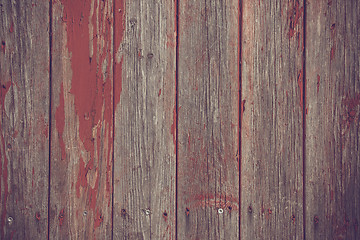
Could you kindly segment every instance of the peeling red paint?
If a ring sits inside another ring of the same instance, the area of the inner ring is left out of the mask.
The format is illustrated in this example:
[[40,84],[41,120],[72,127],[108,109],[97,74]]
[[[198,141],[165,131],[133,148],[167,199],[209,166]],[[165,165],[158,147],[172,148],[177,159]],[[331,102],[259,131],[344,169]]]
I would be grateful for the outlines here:
[[288,13],[289,25],[289,30],[288,35],[290,39],[295,36],[296,32],[297,34],[298,32],[296,29],[297,26],[300,22],[300,18],[302,18],[303,12],[303,7],[299,8],[299,2],[297,1],[296,0],[295,5],[292,9],[290,9]]
[[79,163],[79,169],[78,178],[76,184],[76,194],[79,199],[80,197],[80,186],[85,188],[86,186],[87,188],[87,180],[86,175],[89,169],[87,166],[85,169],[85,164],[82,158],[80,158]]
[[64,93],[63,84],[61,84],[60,94],[59,105],[56,110],[55,117],[56,124],[56,128],[58,132],[59,136],[59,141],[61,152],[61,159],[63,160],[67,159],[66,158],[65,144],[63,138],[63,134],[65,126],[65,119],[64,100]]
[[95,229],[100,226],[103,221],[104,220],[102,215],[100,211],[99,213],[99,211],[97,208],[94,221],[94,229]]
[[161,94],[161,89],[159,89],[158,96],[162,95]]

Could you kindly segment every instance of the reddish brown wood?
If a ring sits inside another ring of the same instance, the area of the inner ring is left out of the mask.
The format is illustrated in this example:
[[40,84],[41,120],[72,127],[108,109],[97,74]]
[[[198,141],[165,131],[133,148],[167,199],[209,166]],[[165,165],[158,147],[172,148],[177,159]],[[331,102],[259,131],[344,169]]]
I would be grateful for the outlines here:
[[360,233],[359,227],[360,215],[360,146],[359,142],[360,96],[359,62],[360,42],[359,24],[360,20],[360,1],[323,0],[319,1],[310,0],[307,7],[306,70],[307,85],[306,90],[307,103],[306,130],[306,235],[307,239],[359,239]]
[[45,1],[16,1],[0,0],[0,40],[1,44],[0,55],[0,239],[26,239],[30,236],[34,239],[46,239],[47,235],[48,216],[48,188],[49,146],[49,23],[49,3]]
[[52,4],[52,124],[51,166],[50,239],[56,239],[78,238],[85,239],[111,239],[112,205],[112,168],[113,136],[113,4],[112,0],[96,1],[78,1],[66,0],[62,1],[54,0]]
[[303,74],[303,50],[304,28],[303,24],[304,10],[303,1],[262,1],[244,0],[243,5],[242,50],[242,87],[241,170],[241,238],[246,239],[269,239],[273,238],[288,239],[303,239]]
[[239,36],[239,1],[179,1],[179,25],[178,100],[178,227],[178,239],[239,239],[239,167],[238,163],[239,135],[239,54],[238,50]]
[[161,1],[135,0],[128,1],[119,0],[115,2],[115,49],[116,53],[115,76],[115,141],[114,148],[115,153],[114,178],[114,239],[175,239],[175,206],[176,157],[175,152],[176,129],[175,86],[175,48],[176,44],[175,1],[171,0]]

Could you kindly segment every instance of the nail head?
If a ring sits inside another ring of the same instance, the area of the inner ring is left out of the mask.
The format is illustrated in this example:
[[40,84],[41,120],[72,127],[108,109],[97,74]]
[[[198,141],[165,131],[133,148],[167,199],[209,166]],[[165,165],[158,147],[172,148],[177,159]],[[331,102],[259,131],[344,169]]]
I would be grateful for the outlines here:
[[221,214],[225,211],[221,208],[219,208],[218,211],[219,214]]

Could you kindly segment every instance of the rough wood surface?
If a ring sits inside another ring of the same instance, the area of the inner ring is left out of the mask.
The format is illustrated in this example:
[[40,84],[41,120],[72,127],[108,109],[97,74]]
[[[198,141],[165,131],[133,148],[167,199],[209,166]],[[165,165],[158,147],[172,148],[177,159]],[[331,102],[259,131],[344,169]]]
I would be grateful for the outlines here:
[[56,0],[52,2],[52,114],[51,158],[50,239],[111,239],[112,207],[112,175],[113,129],[113,2],[109,0],[100,1],[96,0],[89,1]]
[[319,1],[310,0],[307,7],[306,64],[306,99],[307,103],[306,130],[306,235],[307,239],[359,239],[360,233],[359,227],[360,215],[360,146],[359,142],[360,96],[359,62],[360,42],[359,24],[360,20],[360,1],[323,0]]
[[49,141],[49,26],[49,3],[45,1],[16,1],[0,0],[0,39],[1,43],[0,56],[0,184],[0,239],[28,239],[30,235],[34,239],[47,239],[48,191]]
[[304,14],[303,1],[262,1],[244,0],[243,5],[242,50],[242,89],[241,112],[242,117],[241,132],[241,235],[242,239],[268,239],[276,236],[282,239],[303,239],[303,93],[303,18]]
[[115,5],[115,49],[116,53],[115,76],[115,129],[114,190],[114,239],[175,239],[175,216],[176,146],[175,142],[176,138],[175,92],[176,86],[175,77],[176,39],[175,8],[175,1],[170,0],[162,1],[135,0],[128,1],[116,0]]
[[239,7],[238,1],[179,1],[179,25],[178,100],[178,224],[178,239],[239,239],[239,169],[238,160],[239,138]]

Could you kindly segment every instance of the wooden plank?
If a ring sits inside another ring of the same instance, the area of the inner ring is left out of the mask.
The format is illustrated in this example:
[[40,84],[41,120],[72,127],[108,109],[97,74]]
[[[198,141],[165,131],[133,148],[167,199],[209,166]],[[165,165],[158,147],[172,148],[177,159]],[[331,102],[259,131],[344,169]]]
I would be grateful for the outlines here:
[[360,96],[359,64],[360,42],[360,34],[358,30],[360,18],[360,3],[356,1],[325,0],[319,1],[308,1],[306,36],[306,76],[307,80],[306,89],[307,104],[306,131],[306,237],[310,239],[358,239],[360,235],[359,229],[360,213],[360,146],[359,142]]
[[47,235],[49,154],[49,31],[49,3],[45,1],[14,1],[0,0],[0,39],[1,43],[0,56],[0,159],[0,239],[46,239]]
[[175,142],[176,138],[175,91],[176,87],[175,76],[176,41],[175,2],[171,0],[163,1],[134,0],[130,1],[116,0],[115,5],[115,46],[116,54],[115,77],[115,129],[114,190],[114,239],[175,239],[175,198],[176,166]]
[[241,237],[245,239],[266,239],[281,236],[282,239],[303,239],[303,93],[303,20],[304,14],[303,1],[259,1],[243,0],[242,55],[242,87],[241,164]]
[[239,239],[239,170],[238,159],[239,137],[239,2],[234,0],[220,1],[179,1],[179,21],[178,106],[178,239]]
[[50,239],[111,239],[112,221],[112,177],[113,131],[113,4],[112,0],[96,1],[78,1],[66,0],[62,1],[54,0],[52,4],[52,113],[51,160]]

